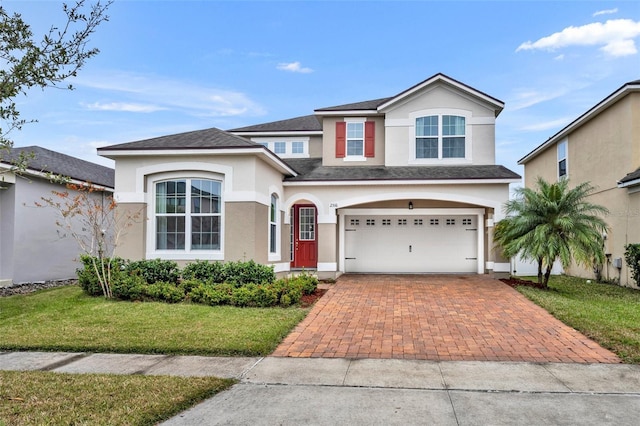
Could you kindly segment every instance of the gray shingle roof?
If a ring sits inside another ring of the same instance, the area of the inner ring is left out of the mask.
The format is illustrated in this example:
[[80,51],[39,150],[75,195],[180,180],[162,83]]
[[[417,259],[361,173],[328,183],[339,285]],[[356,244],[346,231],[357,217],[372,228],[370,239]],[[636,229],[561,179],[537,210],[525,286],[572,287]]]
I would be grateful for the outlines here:
[[336,106],[321,108],[315,110],[316,112],[329,111],[335,111],[358,110],[375,110],[379,106],[392,99],[393,97],[384,98],[347,104]]
[[625,183],[640,179],[640,168],[633,172],[628,174],[619,181],[619,183]]
[[99,148],[98,153],[106,151],[125,150],[157,150],[180,149],[211,149],[234,148],[254,148],[261,145],[252,142],[240,136],[231,134],[216,128],[201,130],[153,138],[144,140],[125,143]]
[[229,130],[231,132],[249,132],[290,131],[322,131],[322,124],[316,115],[308,115],[289,119],[253,125]]
[[8,154],[6,151],[0,153],[2,163],[10,164],[19,157],[21,153],[28,155],[33,152],[34,158],[28,159],[28,168],[32,170],[60,175],[85,182],[89,182],[114,189],[114,171],[113,169],[37,146],[26,147],[12,148]]
[[298,176],[284,178],[287,182],[304,181],[348,181],[371,180],[445,180],[488,179],[521,179],[520,175],[500,165],[434,166],[389,167],[385,166],[322,166],[322,158],[309,158],[305,159],[285,159],[286,163],[297,172]]

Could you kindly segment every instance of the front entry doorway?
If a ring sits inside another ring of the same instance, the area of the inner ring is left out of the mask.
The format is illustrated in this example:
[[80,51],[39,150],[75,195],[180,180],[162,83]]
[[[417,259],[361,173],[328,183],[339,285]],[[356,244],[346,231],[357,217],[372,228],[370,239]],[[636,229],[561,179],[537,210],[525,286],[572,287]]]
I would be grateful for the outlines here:
[[291,217],[291,242],[292,257],[291,268],[309,268],[313,269],[317,268],[317,211],[314,205],[301,204],[292,206]]

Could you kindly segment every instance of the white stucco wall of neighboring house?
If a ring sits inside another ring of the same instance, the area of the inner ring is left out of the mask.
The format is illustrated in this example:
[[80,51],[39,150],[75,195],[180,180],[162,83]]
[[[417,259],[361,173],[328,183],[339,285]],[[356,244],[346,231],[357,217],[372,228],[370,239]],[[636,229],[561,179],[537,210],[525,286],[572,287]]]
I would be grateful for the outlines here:
[[[75,278],[75,271],[81,265],[78,261],[81,252],[76,241],[71,236],[66,236],[56,223],[58,217],[55,209],[48,207],[38,207],[34,204],[41,201],[41,197],[52,197],[51,191],[64,189],[61,185],[51,183],[44,179],[35,178],[17,178],[15,182],[0,194],[0,237],[1,244],[0,279],[6,284]],[[102,197],[102,193],[95,193],[95,197]]]

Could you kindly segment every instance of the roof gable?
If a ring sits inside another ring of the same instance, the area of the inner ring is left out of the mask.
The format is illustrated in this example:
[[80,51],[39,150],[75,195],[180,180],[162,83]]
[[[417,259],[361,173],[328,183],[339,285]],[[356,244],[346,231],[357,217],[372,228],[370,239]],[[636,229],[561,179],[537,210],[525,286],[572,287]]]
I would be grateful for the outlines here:
[[377,111],[383,112],[402,102],[416,94],[425,90],[434,85],[443,84],[463,92],[471,97],[490,105],[495,111],[496,118],[504,108],[504,102],[472,87],[458,81],[441,73],[439,73],[419,83],[391,98],[387,101],[378,106]]
[[12,148],[8,154],[2,153],[1,163],[9,164],[13,161],[17,160],[21,153],[25,155],[33,154],[34,157],[28,160],[28,169],[35,172],[48,173],[68,177],[79,181],[92,183],[110,188],[114,188],[114,170],[110,168],[37,146],[30,146],[26,147]]
[[604,110],[608,108],[631,93],[636,92],[640,92],[640,79],[626,83],[614,92],[581,115],[537,147],[519,160],[518,164],[523,165],[544,151],[550,146],[558,142],[564,138],[570,133],[598,115]]

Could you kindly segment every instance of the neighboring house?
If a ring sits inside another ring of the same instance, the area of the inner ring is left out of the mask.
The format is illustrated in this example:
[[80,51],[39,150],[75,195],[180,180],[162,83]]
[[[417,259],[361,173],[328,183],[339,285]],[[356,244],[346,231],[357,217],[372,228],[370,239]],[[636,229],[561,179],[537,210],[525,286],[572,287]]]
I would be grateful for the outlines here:
[[[625,244],[640,243],[640,79],[624,85],[583,114],[520,160],[525,169],[525,187],[533,187],[539,176],[550,182],[568,178],[572,186],[584,182],[589,182],[597,188],[588,201],[608,207],[610,212],[605,219],[610,228],[606,236],[605,251],[608,260],[603,269],[603,277],[609,279],[619,279],[622,285],[634,285],[633,280],[624,260]],[[594,272],[574,265],[565,273],[590,278],[594,277]]]
[[[41,202],[41,197],[50,198],[53,190],[65,190],[64,184],[54,183],[48,178],[51,174],[69,177],[73,183],[83,183],[90,182],[106,191],[97,191],[94,196],[101,197],[112,194],[114,183],[114,173],[112,169],[36,146],[20,148],[14,148],[9,151],[0,150],[0,286],[6,286],[14,283],[33,282],[74,278],[80,252],[76,241],[71,237],[63,238],[56,223],[58,213],[52,208],[37,207],[34,203]],[[29,158],[27,169],[19,175],[13,172],[12,161],[19,157],[20,153],[33,154],[33,158]]]
[[118,255],[132,259],[155,258],[172,259],[182,262],[199,259],[224,261],[249,260],[273,265],[276,272],[304,269],[317,271],[320,277],[335,277],[345,272],[400,273],[488,273],[509,271],[509,261],[496,257],[492,239],[494,222],[503,218],[502,206],[509,196],[509,184],[521,181],[519,175],[495,163],[495,120],[505,105],[501,101],[440,73],[396,95],[381,99],[318,109],[311,115],[224,131],[215,128],[99,148],[100,155],[116,160],[116,198],[120,208],[132,211],[146,210],[147,219],[124,240]]

